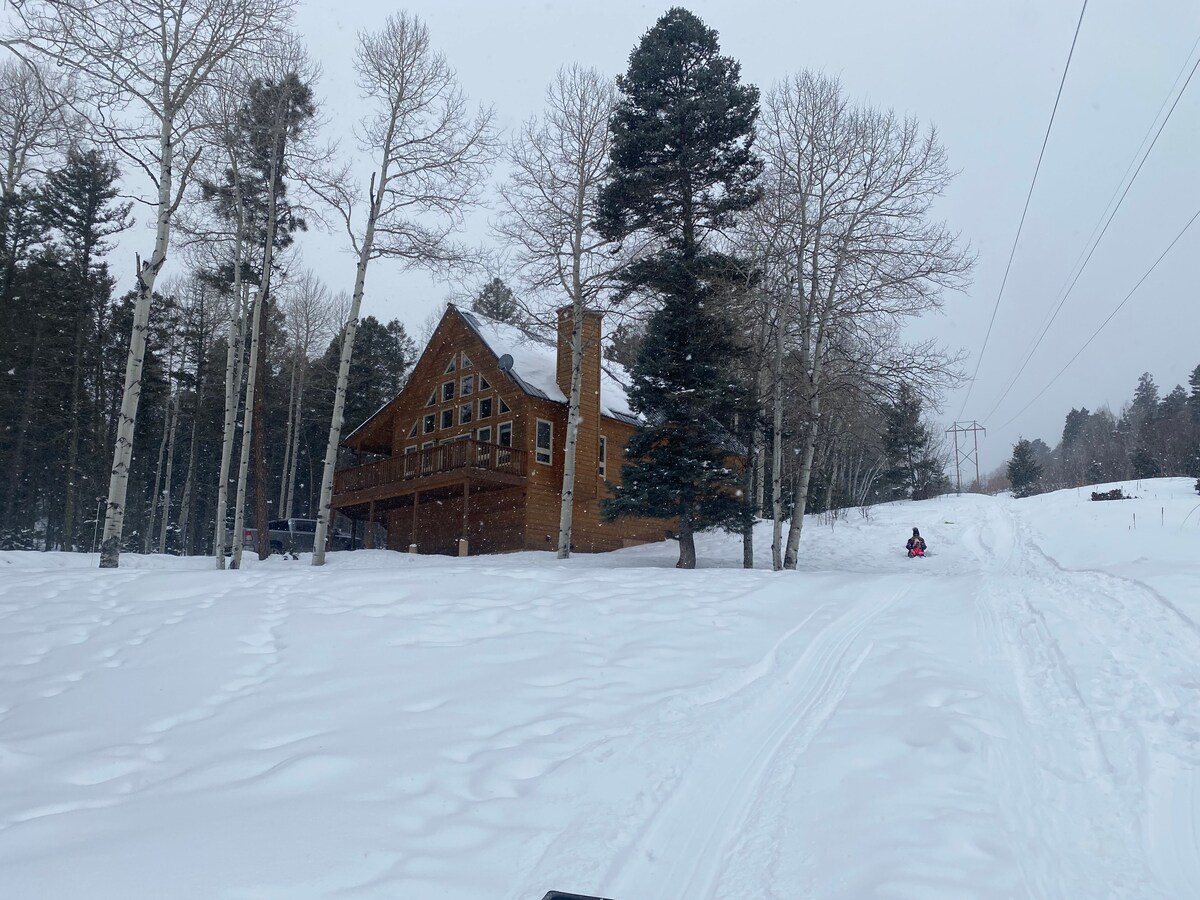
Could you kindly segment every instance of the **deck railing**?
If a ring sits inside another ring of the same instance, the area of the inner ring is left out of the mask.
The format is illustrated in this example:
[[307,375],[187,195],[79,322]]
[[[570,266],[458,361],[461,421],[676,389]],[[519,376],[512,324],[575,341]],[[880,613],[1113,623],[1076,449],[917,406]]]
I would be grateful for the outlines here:
[[527,451],[473,440],[457,440],[371,463],[339,470],[335,473],[334,494],[346,493],[424,478],[437,474],[468,468],[473,468],[521,476],[527,475]]

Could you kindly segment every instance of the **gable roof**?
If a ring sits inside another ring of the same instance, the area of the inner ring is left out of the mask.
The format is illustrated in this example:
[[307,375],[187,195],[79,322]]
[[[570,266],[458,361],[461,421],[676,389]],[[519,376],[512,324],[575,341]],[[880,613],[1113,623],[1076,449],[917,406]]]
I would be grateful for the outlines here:
[[[558,403],[567,403],[567,398],[557,383],[557,347],[554,342],[531,335],[514,326],[485,317],[477,312],[454,308],[497,359],[507,354],[514,362],[508,373],[525,393]],[[629,382],[629,374],[622,365],[601,360],[601,413],[636,426],[640,421],[629,404],[626,386]]]
[[[557,403],[567,403],[567,398],[557,384],[557,348],[554,342],[527,333],[519,328],[449,304],[444,316],[456,313],[471,329],[497,360],[506,355],[512,357],[513,365],[506,373],[524,393]],[[642,421],[633,411],[628,398],[626,386],[630,380],[628,371],[619,364],[601,359],[600,413],[636,427]],[[407,384],[395,397],[385,403],[362,423],[341,440],[344,445],[354,436],[367,431],[376,421],[405,391]]]

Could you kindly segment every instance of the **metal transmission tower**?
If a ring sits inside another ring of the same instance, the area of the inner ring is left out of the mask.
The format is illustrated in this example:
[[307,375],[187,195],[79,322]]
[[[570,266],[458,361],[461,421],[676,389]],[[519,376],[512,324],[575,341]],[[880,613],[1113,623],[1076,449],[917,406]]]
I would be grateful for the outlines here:
[[[979,484],[978,433],[987,433],[985,428],[973,420],[968,423],[955,422],[945,433],[953,435],[954,445],[956,480],[956,492],[961,494],[961,470],[963,462],[975,464],[975,483]],[[972,436],[969,447],[966,437],[967,433]],[[961,448],[959,437],[963,435]]]

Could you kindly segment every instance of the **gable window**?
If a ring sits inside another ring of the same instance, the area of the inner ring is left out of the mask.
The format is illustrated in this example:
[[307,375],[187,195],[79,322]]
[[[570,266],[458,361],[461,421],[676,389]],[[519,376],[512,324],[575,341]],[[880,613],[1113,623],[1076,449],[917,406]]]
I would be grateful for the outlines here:
[[606,477],[606,438],[601,435],[599,439],[598,458],[598,473],[601,478]]
[[460,385],[460,396],[465,397],[474,393],[474,376],[472,375],[462,377]]
[[405,447],[405,455],[417,453],[418,447],[415,445],[409,445]]
[[510,408],[503,399],[504,398],[499,398],[499,411],[501,414],[506,413],[511,411]]
[[479,390],[481,391],[489,389],[491,385],[482,374],[479,377]]
[[459,411],[459,424],[466,424],[472,421],[472,404],[468,403],[460,406]]
[[447,374],[451,373],[455,371],[457,367],[456,362],[456,357],[452,356],[444,372]]
[[486,427],[477,428],[476,435],[477,442],[485,443],[490,443],[492,436],[492,430],[490,426]]
[[491,397],[487,397],[478,399],[478,418],[483,419],[490,418],[492,415],[493,402]]
[[413,425],[408,434],[408,437],[414,437],[417,435],[419,426],[420,424],[419,420],[415,420]]
[[455,381],[448,381],[442,384],[442,400],[446,401],[454,399],[455,395]]
[[423,432],[427,434],[433,432],[436,427],[436,417],[434,413],[424,415]]
[[470,368],[473,364],[471,360],[464,351],[461,354],[461,368]]
[[487,466],[491,451],[489,447],[491,442],[492,430],[490,427],[483,427],[476,430],[477,464],[483,466]]
[[423,450],[432,448],[436,445],[434,441],[430,440],[431,441],[426,441],[422,443],[421,447]]
[[454,423],[454,409],[444,409],[441,414],[441,429],[447,429],[453,427]]
[[553,427],[552,423],[546,420],[538,419],[536,423],[536,435],[535,458],[537,463],[550,464],[552,459]]
[[508,447],[512,447],[512,422],[505,422],[498,425],[497,430],[497,443],[501,446]]
[[435,390],[431,392],[431,393],[425,405],[427,406],[432,406],[436,404],[437,400],[437,391]]

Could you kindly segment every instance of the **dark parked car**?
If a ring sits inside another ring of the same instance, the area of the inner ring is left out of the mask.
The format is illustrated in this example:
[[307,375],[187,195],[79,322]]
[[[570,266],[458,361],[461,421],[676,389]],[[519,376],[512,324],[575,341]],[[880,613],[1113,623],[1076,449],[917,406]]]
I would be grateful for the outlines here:
[[[269,522],[269,544],[271,553],[288,554],[294,557],[300,552],[313,552],[317,520],[292,518],[283,520],[273,520]],[[331,532],[328,537],[328,550],[343,550],[354,549],[351,535],[341,532]],[[257,543],[257,529],[245,527],[243,535],[243,547],[254,547]]]

